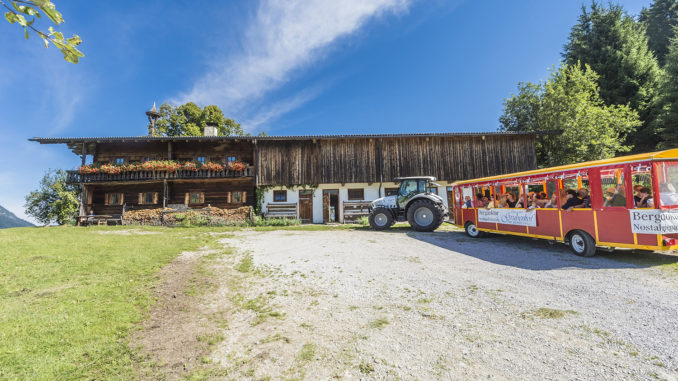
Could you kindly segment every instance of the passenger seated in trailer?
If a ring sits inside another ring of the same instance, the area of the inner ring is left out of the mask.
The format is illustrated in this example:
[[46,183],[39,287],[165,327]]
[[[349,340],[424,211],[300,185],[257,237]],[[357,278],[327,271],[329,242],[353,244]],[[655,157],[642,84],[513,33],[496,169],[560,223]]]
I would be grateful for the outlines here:
[[650,189],[646,187],[641,187],[638,191],[638,198],[639,200],[635,202],[635,206],[638,208],[652,208],[655,206],[654,205]]
[[604,204],[605,207],[622,207],[626,206],[625,189],[623,185],[619,185],[615,190],[615,187],[610,187],[606,190],[606,194]]
[[557,194],[554,192],[551,197],[546,203],[544,206],[544,208],[558,208],[557,198]]
[[487,208],[496,208],[499,203],[498,198],[500,197],[496,194],[494,194],[486,207]]
[[472,200],[470,196],[465,196],[464,201],[462,208],[473,208],[473,205]]
[[664,206],[678,205],[678,194],[673,184],[669,183],[663,183],[659,185],[660,197],[661,205]]
[[480,199],[481,205],[478,207],[482,207],[485,208],[490,204],[490,200],[485,196],[484,196]]
[[641,188],[642,190],[643,186],[638,184],[633,187],[634,191],[634,205],[636,205],[637,206],[641,199],[639,193]]
[[508,192],[507,194],[506,203],[508,208],[515,208],[516,205],[518,201],[517,197],[512,192]]
[[591,203],[590,199],[589,190],[585,188],[582,188],[577,191],[579,197],[582,201],[582,203],[574,206],[574,208],[591,208]]
[[566,202],[562,205],[562,209],[565,210],[569,211],[576,206],[577,206],[583,203],[583,201],[579,196],[577,192],[573,189],[567,189],[565,199],[566,197]]

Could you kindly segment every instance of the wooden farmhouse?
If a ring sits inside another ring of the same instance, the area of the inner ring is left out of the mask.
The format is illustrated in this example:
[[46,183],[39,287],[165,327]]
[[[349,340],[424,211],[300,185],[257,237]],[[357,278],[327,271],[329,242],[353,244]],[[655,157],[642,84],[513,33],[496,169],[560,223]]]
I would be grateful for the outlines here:
[[209,207],[233,208],[260,203],[262,214],[293,216],[310,223],[346,222],[367,213],[367,207],[372,200],[396,192],[395,177],[428,175],[436,177],[441,185],[438,194],[449,200],[451,189],[447,188],[452,181],[536,169],[535,134],[492,132],[488,133],[452,133],[361,135],[285,136],[182,136],[178,137],[156,136],[122,137],[34,138],[29,140],[45,144],[64,144],[82,160],[79,169],[68,171],[68,182],[83,184],[81,214],[119,215],[130,210],[181,206],[196,209]]

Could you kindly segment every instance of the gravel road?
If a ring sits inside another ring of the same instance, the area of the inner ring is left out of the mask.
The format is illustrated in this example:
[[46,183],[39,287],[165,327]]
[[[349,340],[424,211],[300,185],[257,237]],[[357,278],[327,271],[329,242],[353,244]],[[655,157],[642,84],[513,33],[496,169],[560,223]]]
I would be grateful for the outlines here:
[[[211,302],[215,308],[224,303],[232,312],[222,341],[213,353],[213,361],[229,369],[236,378],[369,379],[597,379],[678,379],[678,271],[656,264],[678,262],[678,257],[659,255],[606,254],[591,258],[577,258],[564,246],[514,237],[493,236],[474,240],[457,231],[418,233],[407,230],[384,232],[339,229],[335,231],[242,231],[222,241],[239,253],[221,264],[223,283]],[[257,271],[240,285],[240,299],[258,301],[261,305],[239,310],[232,309],[234,265],[250,258]]]

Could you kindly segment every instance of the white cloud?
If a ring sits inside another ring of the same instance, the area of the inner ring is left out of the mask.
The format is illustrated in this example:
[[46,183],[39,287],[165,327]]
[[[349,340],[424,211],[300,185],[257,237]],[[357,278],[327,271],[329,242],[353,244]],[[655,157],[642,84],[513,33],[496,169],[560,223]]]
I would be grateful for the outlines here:
[[[207,73],[200,78],[189,92],[176,97],[172,103],[195,102],[199,104],[217,104],[229,114],[236,114],[246,108],[251,109],[251,104],[290,80],[295,72],[312,64],[322,55],[324,50],[340,39],[359,31],[369,20],[389,14],[397,14],[408,10],[411,0],[262,0],[251,24],[247,29],[242,41],[243,51],[213,61]],[[281,102],[266,112],[270,117],[257,117],[251,125],[243,124],[250,128],[290,110],[311,99],[315,91],[309,91]]]

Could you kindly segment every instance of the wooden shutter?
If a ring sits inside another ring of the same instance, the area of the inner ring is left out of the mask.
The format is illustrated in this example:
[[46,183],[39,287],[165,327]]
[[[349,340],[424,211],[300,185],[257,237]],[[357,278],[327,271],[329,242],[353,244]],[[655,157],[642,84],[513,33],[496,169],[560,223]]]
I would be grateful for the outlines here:
[[119,198],[120,200],[118,205],[123,205],[124,203],[124,193],[120,193],[120,198]]
[[232,192],[227,192],[227,203],[231,203],[232,201]]
[[105,193],[105,205],[110,205],[110,195],[109,193]]
[[153,204],[157,204],[158,202],[158,192],[154,192],[153,195]]
[[188,205],[190,200],[190,194],[191,193],[187,192],[185,194],[185,205]]
[[144,204],[144,194],[142,193],[138,193],[138,204]]
[[242,194],[241,198],[242,196],[242,199],[241,200],[243,204],[246,203],[246,192],[241,192]]
[[205,197],[204,192],[200,192],[200,203],[203,204],[205,203]]
[[85,188],[86,189],[87,189],[86,196],[86,202],[89,206],[90,205],[92,204],[93,194],[93,190]]

